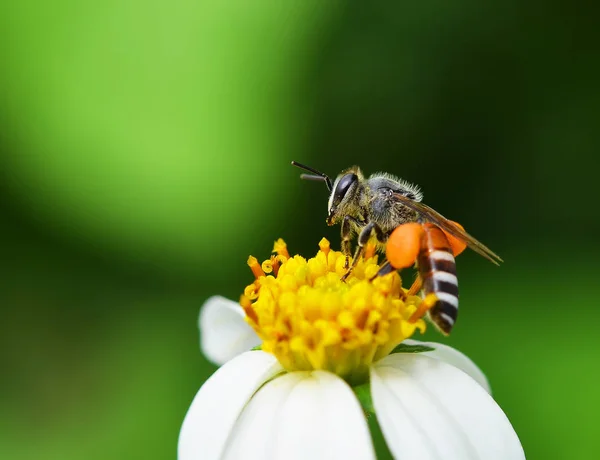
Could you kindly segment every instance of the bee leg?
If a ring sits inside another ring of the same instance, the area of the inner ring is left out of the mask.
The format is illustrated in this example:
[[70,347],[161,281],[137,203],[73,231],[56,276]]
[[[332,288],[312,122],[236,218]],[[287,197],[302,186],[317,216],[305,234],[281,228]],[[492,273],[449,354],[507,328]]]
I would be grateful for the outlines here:
[[353,217],[348,215],[346,215],[343,220],[341,227],[341,246],[342,252],[345,256],[345,260],[344,269],[349,269],[349,258],[351,254],[351,245],[352,227],[352,223],[359,227],[362,225],[360,221]]
[[375,222],[370,222],[363,227],[358,237],[358,245],[355,251],[353,259],[352,264],[348,269],[341,279],[342,281],[346,280],[362,256],[364,251],[364,247],[370,239],[374,231],[379,242],[385,242],[386,238],[385,235],[379,226]]
[[415,280],[410,288],[407,293],[409,295],[417,295],[420,290],[421,290],[422,286],[422,279],[418,274]]
[[408,321],[411,323],[414,323],[420,319],[426,314],[438,303],[439,299],[435,293],[429,293],[423,300],[419,305],[417,309],[411,316]]
[[[371,282],[375,279],[379,277],[384,276],[398,270],[394,267],[393,267],[389,261],[385,261],[380,267],[378,271],[370,280]],[[406,300],[409,293],[401,289],[399,297],[401,300]]]
[[396,270],[390,263],[391,262],[387,261],[383,264],[382,264],[379,270],[370,280],[371,281],[378,277],[387,275],[387,274],[391,273]]

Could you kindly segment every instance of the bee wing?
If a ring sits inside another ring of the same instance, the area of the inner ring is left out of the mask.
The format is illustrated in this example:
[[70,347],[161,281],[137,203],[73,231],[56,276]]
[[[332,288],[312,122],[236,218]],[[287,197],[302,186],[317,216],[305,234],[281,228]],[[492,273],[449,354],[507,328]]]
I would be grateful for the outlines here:
[[470,248],[477,253],[490,261],[496,265],[504,261],[490,249],[458,226],[425,204],[414,200],[398,193],[394,193],[393,198],[400,204],[407,207],[415,212],[422,217],[425,221],[433,223],[449,234],[462,241]]

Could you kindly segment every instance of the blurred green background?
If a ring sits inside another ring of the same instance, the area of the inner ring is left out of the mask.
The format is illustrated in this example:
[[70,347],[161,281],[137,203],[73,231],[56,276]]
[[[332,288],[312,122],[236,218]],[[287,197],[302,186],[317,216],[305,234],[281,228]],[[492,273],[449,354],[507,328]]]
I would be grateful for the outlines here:
[[205,298],[216,293],[236,298],[252,277],[244,262],[249,254],[266,258],[276,237],[285,237],[291,251],[311,255],[322,235],[339,245],[339,228],[325,227],[327,192],[323,185],[301,182],[289,160],[305,162],[334,176],[342,169],[358,163],[366,173],[385,170],[422,185],[426,203],[460,223],[506,259],[499,269],[471,252],[458,258],[462,316],[450,340],[430,330],[426,338],[451,343],[472,357],[488,375],[496,398],[514,425],[529,459],[600,459],[597,415],[600,408],[598,273],[600,207],[593,203],[599,171],[600,76],[598,10],[587,2],[479,2],[467,0],[363,5],[356,2],[144,2],[137,0],[97,3],[60,0],[53,2],[3,2],[0,8],[0,258],[2,281],[0,291],[0,459],[174,459],[179,426],[195,392],[214,369],[198,352],[197,313]]

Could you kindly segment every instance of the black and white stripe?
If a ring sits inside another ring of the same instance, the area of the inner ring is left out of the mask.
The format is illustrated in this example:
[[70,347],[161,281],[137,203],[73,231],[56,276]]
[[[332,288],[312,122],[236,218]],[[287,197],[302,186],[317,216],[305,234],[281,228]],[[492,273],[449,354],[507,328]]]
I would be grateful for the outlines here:
[[425,295],[433,293],[437,296],[438,300],[429,312],[430,317],[443,333],[448,334],[454,325],[458,316],[459,295],[455,259],[451,252],[441,249],[430,251],[423,251],[419,256],[419,268],[423,282],[423,288]]

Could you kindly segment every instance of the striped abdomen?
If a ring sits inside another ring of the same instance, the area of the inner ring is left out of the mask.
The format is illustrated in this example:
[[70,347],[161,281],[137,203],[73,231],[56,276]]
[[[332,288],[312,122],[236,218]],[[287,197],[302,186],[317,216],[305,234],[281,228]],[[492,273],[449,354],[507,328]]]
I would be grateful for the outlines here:
[[417,259],[419,274],[423,281],[423,288],[425,295],[433,293],[437,296],[438,300],[429,311],[430,318],[444,334],[449,334],[456,321],[458,312],[458,287],[455,261],[450,244],[443,231],[435,225],[427,223],[423,225],[424,230],[420,248]]

